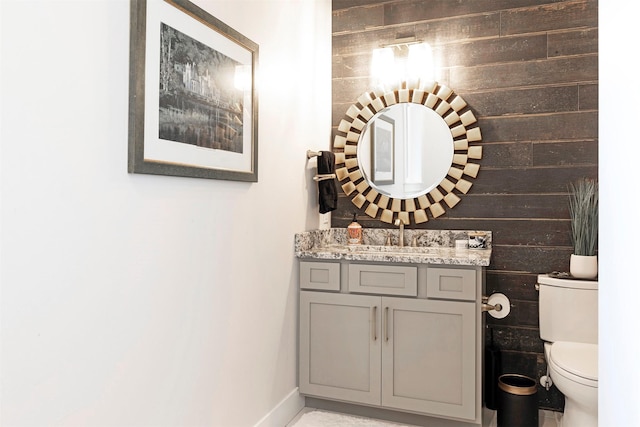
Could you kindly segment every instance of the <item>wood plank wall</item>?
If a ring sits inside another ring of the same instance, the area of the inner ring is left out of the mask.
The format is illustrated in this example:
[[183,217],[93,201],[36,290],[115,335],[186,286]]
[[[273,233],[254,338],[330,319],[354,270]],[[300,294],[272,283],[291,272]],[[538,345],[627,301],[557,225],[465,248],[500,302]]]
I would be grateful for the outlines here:
[[[454,209],[448,209],[446,215],[414,227],[428,229],[477,229],[494,231],[493,261],[487,270],[487,294],[502,292],[509,296],[513,306],[510,316],[499,321],[488,316],[487,339],[492,328],[495,343],[502,351],[504,371],[539,378],[545,371],[542,342],[539,338],[536,275],[552,271],[567,271],[571,253],[567,201],[567,183],[582,177],[597,177],[598,111],[598,41],[597,0],[397,0],[385,1],[363,0],[333,0],[333,135],[348,106],[369,88],[369,67],[371,50],[381,44],[393,43],[396,38],[413,35],[430,43],[441,65],[440,82],[452,88],[466,100],[478,118],[483,137],[483,155],[480,172],[470,191]],[[338,209],[332,213],[332,227],[346,227],[355,211],[364,227],[390,227],[358,210],[345,195],[340,194]],[[538,394],[541,408],[562,410],[564,401],[554,386],[549,393],[541,387]]]

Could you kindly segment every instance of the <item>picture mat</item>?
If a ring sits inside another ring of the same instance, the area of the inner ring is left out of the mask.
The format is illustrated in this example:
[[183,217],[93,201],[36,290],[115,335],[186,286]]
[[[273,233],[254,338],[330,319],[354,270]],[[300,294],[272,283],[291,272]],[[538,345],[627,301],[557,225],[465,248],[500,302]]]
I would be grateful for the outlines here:
[[147,4],[145,91],[145,118],[144,133],[145,137],[144,152],[144,160],[212,169],[230,170],[245,172],[252,172],[252,151],[251,147],[253,130],[251,113],[253,108],[252,103],[251,89],[244,90],[243,113],[243,121],[245,128],[243,135],[243,153],[235,153],[223,150],[205,148],[158,138],[159,120],[160,54],[160,23],[162,22],[211,48],[244,65],[252,67],[252,52],[246,49],[172,5],[161,1],[150,0]]

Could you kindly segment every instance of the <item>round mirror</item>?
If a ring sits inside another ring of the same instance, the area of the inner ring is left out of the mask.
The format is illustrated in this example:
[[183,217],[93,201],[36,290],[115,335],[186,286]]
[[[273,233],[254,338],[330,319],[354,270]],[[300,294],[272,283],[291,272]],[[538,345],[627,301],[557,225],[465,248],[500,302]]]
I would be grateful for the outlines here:
[[417,197],[432,190],[445,178],[452,162],[454,151],[453,138],[448,126],[437,113],[421,104],[403,103],[390,106],[375,114],[365,127],[358,141],[357,156],[359,166],[366,180],[383,195],[405,199]]
[[482,146],[472,144],[481,141],[481,134],[475,117],[463,99],[446,86],[432,82],[418,87],[398,88],[387,91],[379,90],[364,93],[346,112],[346,118],[340,122],[334,141],[334,152],[336,156],[336,175],[345,193],[358,208],[364,209],[366,214],[389,224],[400,218],[405,224],[427,222],[429,215],[435,219],[445,213],[445,205],[452,208],[460,202],[460,194],[466,194],[472,185],[468,178],[476,178],[480,166],[472,160],[482,159]]

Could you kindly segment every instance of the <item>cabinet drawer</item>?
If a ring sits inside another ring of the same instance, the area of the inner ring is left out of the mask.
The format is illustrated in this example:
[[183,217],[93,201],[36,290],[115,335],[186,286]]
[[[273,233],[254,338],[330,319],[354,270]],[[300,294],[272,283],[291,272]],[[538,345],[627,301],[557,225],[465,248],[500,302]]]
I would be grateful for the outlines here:
[[471,269],[447,268],[441,268],[431,267],[427,269],[427,296],[430,298],[436,298],[474,301],[476,298],[476,271]]
[[340,263],[322,262],[314,262],[300,261],[300,285],[301,289],[323,290],[340,291]]
[[417,268],[410,266],[367,265],[364,264],[349,264],[349,277],[348,286],[349,292],[369,293],[390,295],[417,296]]

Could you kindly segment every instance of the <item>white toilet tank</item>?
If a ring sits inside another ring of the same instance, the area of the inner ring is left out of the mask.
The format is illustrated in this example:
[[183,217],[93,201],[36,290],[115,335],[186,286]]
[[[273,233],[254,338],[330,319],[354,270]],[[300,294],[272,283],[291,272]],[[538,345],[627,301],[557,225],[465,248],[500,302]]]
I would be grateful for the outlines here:
[[553,278],[546,275],[538,275],[539,291],[539,311],[540,335],[543,340],[551,342],[563,341],[598,344],[598,281],[591,281]]

